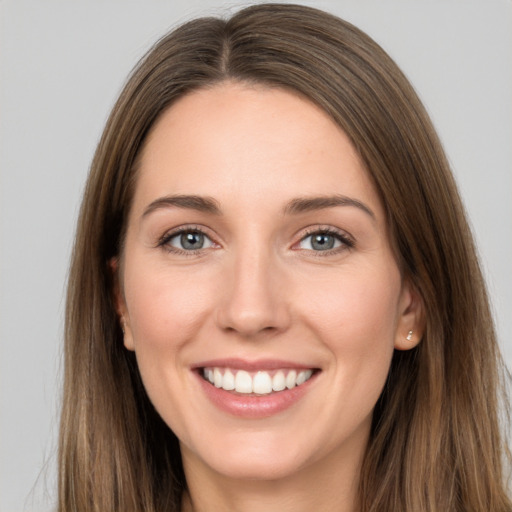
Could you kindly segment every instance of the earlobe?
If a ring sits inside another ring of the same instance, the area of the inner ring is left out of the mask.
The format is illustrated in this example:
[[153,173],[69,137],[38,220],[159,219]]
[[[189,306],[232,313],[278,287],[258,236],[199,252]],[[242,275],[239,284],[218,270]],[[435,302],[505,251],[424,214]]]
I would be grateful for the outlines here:
[[125,318],[124,316],[120,318],[121,327],[123,335],[123,343],[126,349],[133,351],[135,350],[132,333],[129,323]]
[[398,350],[408,350],[417,346],[422,339],[425,327],[425,310],[423,300],[416,288],[408,281],[404,282],[400,299],[399,316],[395,337],[395,341],[394,348]]
[[134,350],[133,338],[129,322],[129,318],[125,300],[119,278],[119,261],[117,257],[114,257],[109,260],[108,264],[112,278],[112,289],[113,301],[123,335],[123,342],[125,347],[129,350]]

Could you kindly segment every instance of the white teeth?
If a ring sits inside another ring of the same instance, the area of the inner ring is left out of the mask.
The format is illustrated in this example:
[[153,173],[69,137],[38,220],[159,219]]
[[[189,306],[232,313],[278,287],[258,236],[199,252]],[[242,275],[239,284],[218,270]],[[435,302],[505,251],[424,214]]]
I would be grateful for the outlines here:
[[306,372],[304,371],[300,371],[297,377],[296,384],[297,386],[302,384],[305,382],[306,378]]
[[252,385],[253,389],[253,392],[259,394],[266,394],[271,393],[272,389],[272,379],[267,372],[260,371],[254,376]]
[[217,368],[215,368],[213,373],[214,379],[214,384],[217,388],[221,388],[223,384],[223,376],[219,369]]
[[286,386],[288,389],[292,389],[296,384],[296,379],[297,375],[295,370],[293,370],[289,372],[286,378]]
[[244,394],[249,394],[253,393],[263,395],[281,391],[299,386],[308,380],[313,374],[313,370],[302,370],[298,372],[295,370],[279,370],[272,376],[266,371],[258,371],[253,374],[243,370],[234,370],[219,368],[203,368],[203,374],[204,378],[216,387],[221,388],[227,391],[234,391]]
[[284,390],[286,386],[286,382],[284,374],[282,371],[278,371],[274,376],[272,380],[272,390],[275,391],[280,391]]
[[228,370],[224,373],[222,389],[223,388],[225,390],[230,391],[235,389],[235,378],[233,374],[230,370]]
[[252,393],[253,391],[252,379],[249,373],[245,371],[241,370],[237,372],[235,379],[235,390],[240,393]]

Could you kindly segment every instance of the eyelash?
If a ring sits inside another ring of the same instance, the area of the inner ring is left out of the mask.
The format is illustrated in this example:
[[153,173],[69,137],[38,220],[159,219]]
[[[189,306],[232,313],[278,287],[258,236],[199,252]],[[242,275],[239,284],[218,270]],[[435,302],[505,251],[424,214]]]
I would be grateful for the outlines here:
[[[354,247],[355,243],[352,238],[345,233],[331,227],[308,228],[298,242],[293,245],[297,246],[309,237],[316,235],[323,235],[332,236],[342,244],[338,247],[321,251],[316,251],[309,249],[296,249],[310,252],[316,257],[323,257],[335,254]],[[207,248],[202,248],[194,250],[185,250],[169,245],[171,240],[186,233],[194,233],[202,235],[210,241],[212,245],[217,245],[206,232],[205,230],[197,226],[184,226],[176,229],[162,236],[157,243],[157,247],[160,247],[170,253],[186,256],[194,256],[198,255]]]
[[212,245],[216,245],[208,234],[207,234],[205,230],[197,226],[184,226],[176,229],[163,235],[157,243],[157,247],[160,247],[170,253],[171,253],[183,256],[195,256],[200,254],[205,248],[190,250],[186,250],[171,246],[169,244],[172,239],[187,233],[201,234],[210,241]]
[[355,247],[355,243],[353,239],[346,234],[346,233],[331,227],[321,227],[310,228],[306,230],[304,234],[295,245],[297,245],[301,243],[309,237],[316,235],[325,235],[333,237],[342,244],[338,247],[321,251],[317,251],[306,249],[296,249],[299,250],[305,250],[312,253],[316,257],[325,257],[342,252],[348,249],[349,250]]

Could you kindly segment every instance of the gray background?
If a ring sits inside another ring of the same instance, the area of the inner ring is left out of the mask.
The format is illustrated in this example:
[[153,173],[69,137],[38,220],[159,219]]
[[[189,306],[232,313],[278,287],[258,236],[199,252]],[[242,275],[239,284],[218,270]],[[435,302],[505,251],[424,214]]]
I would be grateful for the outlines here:
[[[213,0],[31,1],[0,1],[0,467],[0,512],[51,510],[54,501],[56,435],[57,431],[65,280],[76,215],[86,173],[106,116],[130,69],[153,41],[174,25],[199,14],[225,14],[248,3]],[[447,151],[472,221],[496,314],[500,340],[507,362],[512,368],[512,273],[509,266],[512,259],[512,8],[511,0],[345,0],[304,2],[336,13],[366,30],[391,54],[413,82],[431,114]]]

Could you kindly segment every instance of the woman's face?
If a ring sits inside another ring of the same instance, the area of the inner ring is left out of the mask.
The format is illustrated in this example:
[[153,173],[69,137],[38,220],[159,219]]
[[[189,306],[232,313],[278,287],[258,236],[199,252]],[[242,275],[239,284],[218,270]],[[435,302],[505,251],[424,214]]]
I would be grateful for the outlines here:
[[359,462],[367,442],[373,409],[385,382],[394,348],[404,349],[415,345],[405,339],[409,330],[414,329],[419,307],[413,292],[402,280],[390,246],[383,207],[369,177],[348,138],[324,112],[306,100],[283,90],[226,83],[185,96],[163,114],[151,132],[143,151],[119,272],[118,310],[124,322],[126,348],[135,351],[143,382],[156,409],[180,440],[185,466],[237,478],[278,478],[340,461]]

